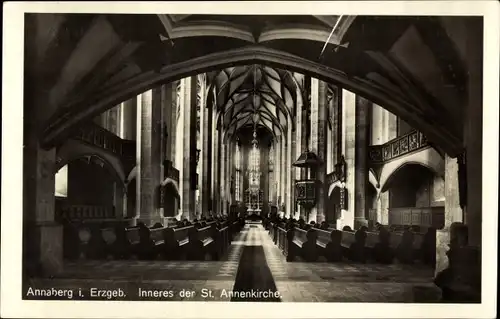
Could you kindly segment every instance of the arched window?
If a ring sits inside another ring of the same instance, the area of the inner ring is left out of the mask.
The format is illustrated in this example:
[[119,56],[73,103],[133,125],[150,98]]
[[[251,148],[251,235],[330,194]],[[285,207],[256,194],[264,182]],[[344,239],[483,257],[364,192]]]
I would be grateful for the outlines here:
[[249,181],[250,185],[256,188],[258,188],[260,184],[260,155],[259,151],[255,137],[255,132],[254,134],[254,141],[251,143],[253,144],[250,153],[249,164],[250,162]]
[[240,189],[241,181],[241,158],[240,147],[239,143],[236,144],[235,165],[235,171],[236,169],[235,178],[235,200],[239,202],[240,200],[241,202],[241,187]]

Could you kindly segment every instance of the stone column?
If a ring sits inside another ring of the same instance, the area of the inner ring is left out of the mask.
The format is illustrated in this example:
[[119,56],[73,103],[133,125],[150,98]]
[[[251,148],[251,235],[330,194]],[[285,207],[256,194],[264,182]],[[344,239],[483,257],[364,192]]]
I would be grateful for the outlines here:
[[[304,148],[303,137],[305,133],[303,125],[304,125],[303,118],[303,105],[302,92],[300,87],[297,87],[296,91],[297,99],[296,117],[295,140],[295,153],[293,156],[293,162],[295,162],[300,156]],[[293,179],[300,180],[301,178],[301,169],[295,167],[291,167],[291,169],[294,173],[295,178]],[[297,205],[297,219],[299,219],[302,213],[302,207],[299,205]],[[299,75],[301,76],[297,80],[300,84],[303,80],[303,75]],[[294,184],[293,189],[295,195],[295,186]],[[297,73],[295,76],[298,77]]]
[[114,186],[114,190],[113,203],[115,214],[115,218],[118,219],[123,219],[126,214],[126,208],[127,204],[126,199],[126,189],[125,189],[123,184],[121,185],[115,181]]
[[448,245],[450,242],[450,227],[453,222],[463,222],[463,212],[460,206],[458,175],[458,167],[457,160],[446,155],[445,160],[445,190],[444,188],[445,196],[445,220],[443,229],[437,230],[436,239],[436,267],[435,272],[436,274],[448,267],[448,259],[446,253],[449,249]]
[[162,218],[159,207],[159,197],[160,174],[161,122],[161,88],[155,88],[155,89],[147,91],[138,96],[138,122],[140,122],[138,133],[137,146],[139,150],[138,154],[137,169],[138,182],[137,185],[137,213],[138,221],[142,222],[147,226],[151,226],[158,222],[162,222]]
[[285,169],[286,175],[287,184],[286,191],[286,204],[287,216],[293,218],[295,214],[294,203],[294,194],[293,190],[294,190],[293,186],[294,182],[294,175],[292,163],[292,154],[294,154],[293,136],[292,127],[292,123],[290,123],[294,120],[290,118],[289,121],[287,136],[287,152],[286,154],[287,158],[286,171]]
[[215,130],[214,139],[214,176],[213,209],[213,213],[218,215],[220,207],[219,205],[220,191],[220,156],[221,136],[221,132],[218,128]]
[[[172,166],[175,167],[175,154],[177,130],[177,82],[172,82],[162,86],[163,97],[162,110],[163,125],[162,126],[163,146],[162,151],[163,157],[162,161],[170,161]],[[177,209],[180,203],[177,197],[174,201],[173,197],[170,202],[164,201],[162,210],[162,214],[164,218],[164,222],[169,225],[173,224],[176,222],[175,218],[178,213]],[[161,179],[165,180],[165,162],[163,162],[162,168]],[[177,181],[177,189],[179,189],[179,185]]]
[[277,139],[276,139],[274,140],[273,141],[273,166],[272,185],[269,186],[272,187],[271,194],[272,192],[272,203],[273,205],[277,205],[277,191],[278,161],[278,155],[277,157],[278,148]]
[[[335,158],[335,154],[333,146],[334,146],[333,142],[334,130],[333,122],[334,112],[330,112],[333,110],[334,96],[332,92],[332,96],[328,96],[327,103],[328,112],[327,124],[326,138],[327,142],[327,164],[326,173],[328,174],[334,171]],[[324,186],[328,189],[328,184]]]
[[290,182],[289,187],[291,211],[291,218],[298,218],[298,211],[295,204],[296,203],[295,192],[295,182],[298,169],[292,165],[297,158],[296,157],[297,139],[296,130],[291,132],[291,139],[290,143],[291,145],[289,166],[288,168],[290,176],[289,178]]
[[[465,50],[464,54],[468,73],[467,96],[467,103],[462,116],[464,128],[465,162],[463,156],[458,157],[456,162],[448,157],[445,158],[445,228],[437,231],[436,242],[436,278],[435,283],[442,289],[444,301],[449,301],[450,297],[454,299],[465,299],[472,302],[481,302],[481,270],[482,258],[481,254],[482,238],[482,120],[482,37],[476,36],[484,30],[481,20],[469,20],[465,28]],[[448,266],[450,266],[446,276],[437,275]],[[445,253],[449,250],[454,259],[448,259]],[[464,221],[466,226],[461,225],[459,221]],[[453,226],[452,222],[459,222]],[[461,185],[467,188],[462,190]],[[490,247],[494,248],[494,244]]]
[[282,169],[281,152],[282,148],[281,147],[281,138],[280,136],[276,142],[275,152],[276,156],[275,168],[276,168],[275,180],[276,186],[276,194],[275,199],[276,197],[276,203],[278,211],[279,213],[281,210],[280,206],[281,196],[281,190],[280,192],[281,184],[281,173]]
[[227,147],[226,142],[227,138],[228,137],[224,138],[221,146],[221,150],[220,171],[220,190],[221,190],[219,198],[220,207],[220,211],[223,215],[224,214],[226,213],[225,209],[226,195],[226,178],[227,156]]
[[128,140],[136,140],[137,130],[137,97],[128,100],[122,103],[120,107],[120,138]]
[[205,129],[207,120],[206,97],[206,91],[205,74],[200,74],[202,75],[198,75],[198,106],[200,111],[199,134],[199,141],[198,143],[200,151],[199,157],[199,161],[197,165],[198,177],[199,211],[200,217],[205,215],[203,202],[206,201],[206,173],[207,171],[205,155],[206,157],[206,149],[205,136],[208,132],[207,133]]
[[[283,136],[282,134],[282,138],[280,157],[281,157],[280,164],[281,167],[280,172],[280,189],[281,203],[282,203],[286,206],[287,206],[286,197],[286,180],[287,164],[287,160],[286,156],[287,152],[287,141],[286,134],[285,132]],[[287,208],[285,206],[285,210],[283,212],[285,217],[287,217],[286,212],[287,212]]]
[[24,180],[23,191],[23,273],[35,276],[56,274],[63,270],[63,230],[61,225],[55,221],[55,173],[56,149],[45,150],[39,147],[36,120],[28,119],[35,111],[25,112],[25,132],[24,139],[25,143],[23,155],[23,176]]
[[[48,276],[56,274],[63,270],[63,239],[62,226],[55,221],[55,185],[56,163],[56,148],[44,149],[39,143],[41,133],[50,118],[56,110],[49,97],[50,90],[44,74],[53,70],[44,66],[43,61],[43,46],[37,45],[46,33],[46,29],[43,25],[43,15],[27,15],[25,25],[32,31],[26,33],[25,43],[27,47],[24,68],[25,73],[23,111],[24,116],[23,137],[23,235],[22,243],[23,247],[22,259],[23,275],[43,275]],[[7,167],[18,164],[13,162],[11,156],[5,156],[2,162]],[[4,123],[5,129],[16,129],[15,124]],[[20,212],[9,212],[18,214]]]
[[342,229],[343,226],[349,226],[354,229],[355,205],[355,198],[354,194],[355,190],[355,143],[356,121],[355,113],[356,105],[355,101],[356,97],[355,94],[346,90],[342,90],[342,115],[341,119],[342,127],[342,135],[341,148],[347,165],[345,189],[346,189],[348,195],[347,202],[347,209],[342,209],[341,214],[341,218],[337,222],[337,228]]
[[203,135],[203,139],[202,154],[200,155],[203,168],[203,175],[201,176],[202,186],[201,192],[202,208],[202,215],[205,216],[209,213],[207,212],[212,209],[210,206],[210,199],[212,191],[212,148],[213,140],[212,129],[213,125],[212,122],[213,118],[212,109],[212,104],[210,101],[207,106],[203,108],[203,119],[202,123]]
[[380,210],[377,214],[377,218],[380,223],[384,225],[388,225],[389,223],[389,190],[387,190],[383,192],[380,191],[378,194],[378,198],[377,205],[380,206]]
[[181,94],[180,96],[181,112],[183,112],[183,139],[182,143],[183,147],[183,165],[182,169],[183,171],[182,178],[183,182],[181,191],[182,193],[182,219],[193,220],[195,215],[195,194],[194,175],[196,171],[196,100],[196,76],[188,77],[181,80]]
[[211,159],[210,163],[211,167],[211,195],[211,202],[210,209],[213,213],[215,211],[216,185],[216,168],[217,162],[216,164],[217,145],[218,137],[217,132],[218,134],[217,125],[217,110],[216,106],[212,104],[212,119],[211,140],[210,142],[212,146],[211,149]]
[[366,211],[366,195],[368,180],[368,160],[369,126],[369,109],[372,103],[360,96],[356,96],[355,117],[356,115],[355,154],[355,212],[354,226],[356,230],[362,226],[367,226]]
[[316,180],[318,181],[316,205],[311,209],[310,220],[320,223],[325,220],[325,208],[327,192],[325,189],[326,172],[327,164],[326,162],[327,158],[327,105],[327,96],[328,90],[327,83],[314,78],[313,78],[311,82],[311,151],[315,153],[322,162],[322,164],[316,169]]
[[466,192],[467,200],[464,218],[465,222],[468,227],[469,245],[477,247],[481,247],[482,243],[482,159],[483,121],[483,101],[482,96],[483,88],[482,59],[482,50],[483,44],[482,37],[478,36],[483,29],[481,21],[471,22],[467,33],[466,50],[466,61],[468,69],[467,104],[465,112],[464,131],[464,137],[466,149],[465,159],[466,163]]
[[169,83],[162,86],[164,95],[163,112],[164,140],[164,150],[163,152],[164,156],[163,160],[169,160],[173,162],[173,150],[175,142],[175,136],[173,133],[175,129],[174,119],[176,119],[176,88],[175,83]]

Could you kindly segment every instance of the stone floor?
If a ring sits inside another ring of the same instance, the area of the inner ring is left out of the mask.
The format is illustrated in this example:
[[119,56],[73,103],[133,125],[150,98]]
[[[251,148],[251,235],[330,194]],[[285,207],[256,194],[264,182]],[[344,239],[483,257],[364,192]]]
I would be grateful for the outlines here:
[[[393,264],[389,265],[367,264],[359,264],[351,262],[331,263],[321,262],[314,263],[296,262],[289,263],[271,239],[266,230],[259,224],[247,224],[244,229],[233,241],[226,257],[220,261],[193,262],[185,261],[85,261],[66,263],[64,272],[53,279],[34,279],[26,286],[35,288],[39,287],[70,288],[78,292],[80,288],[84,295],[90,294],[90,288],[113,290],[122,289],[126,294],[115,299],[132,300],[152,300],[145,297],[139,298],[138,289],[170,291],[171,295],[153,300],[230,301],[232,297],[228,294],[234,287],[242,252],[246,246],[263,247],[266,262],[272,276],[268,276],[273,283],[262,283],[255,287],[276,287],[281,301],[290,302],[416,302],[414,291],[437,291],[432,283],[433,270],[425,266]],[[253,280],[259,281],[259,274],[252,274]],[[425,301],[431,303],[437,296]],[[194,292],[187,296],[186,291]],[[100,300],[107,297],[95,297]]]

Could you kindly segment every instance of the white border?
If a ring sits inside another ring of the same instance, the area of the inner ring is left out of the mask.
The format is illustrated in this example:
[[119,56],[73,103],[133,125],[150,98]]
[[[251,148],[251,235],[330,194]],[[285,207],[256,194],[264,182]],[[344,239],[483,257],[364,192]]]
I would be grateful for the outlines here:
[[[2,146],[2,169],[1,288],[1,317],[51,317],[58,318],[71,317],[80,318],[119,317],[130,318],[165,317],[250,318],[254,317],[283,318],[329,317],[380,318],[397,317],[401,318],[418,317],[493,318],[496,313],[496,259],[498,204],[498,165],[499,37],[499,6],[497,1],[392,1],[298,2],[147,2],[62,2],[4,3],[3,71]],[[275,14],[321,14],[422,15],[484,15],[484,66],[483,163],[483,293],[483,303],[479,305],[437,305],[353,303],[314,303],[313,307],[306,303],[245,303],[127,302],[21,301],[21,266],[22,196],[22,131],[24,27],[24,12],[125,13],[162,13]]]

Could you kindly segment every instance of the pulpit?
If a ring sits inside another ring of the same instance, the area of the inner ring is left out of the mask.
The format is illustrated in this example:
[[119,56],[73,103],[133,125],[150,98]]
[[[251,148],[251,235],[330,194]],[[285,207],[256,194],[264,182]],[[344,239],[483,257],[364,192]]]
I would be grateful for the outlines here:
[[316,204],[318,184],[318,180],[316,178],[316,170],[318,166],[322,164],[322,161],[318,158],[316,154],[307,150],[301,154],[295,163],[293,163],[293,166],[305,170],[306,179],[300,180],[295,181],[296,202],[304,208],[306,212],[306,217],[308,221],[309,215],[311,210]]

